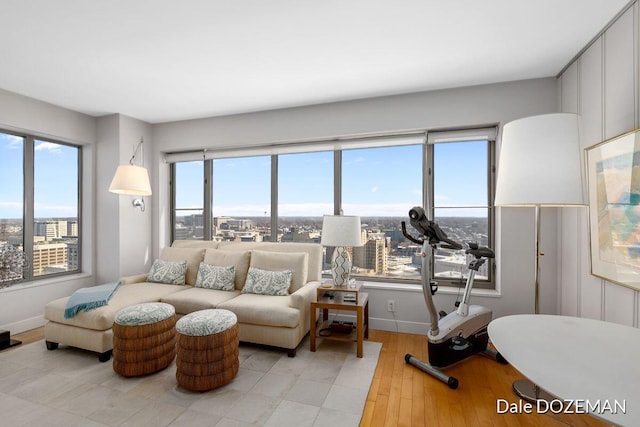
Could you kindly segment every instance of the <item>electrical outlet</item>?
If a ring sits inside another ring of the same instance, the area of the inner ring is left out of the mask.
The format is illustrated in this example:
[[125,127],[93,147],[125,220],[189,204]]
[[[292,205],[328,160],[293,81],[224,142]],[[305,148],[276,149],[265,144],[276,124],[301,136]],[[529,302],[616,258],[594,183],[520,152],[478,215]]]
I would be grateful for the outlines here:
[[389,312],[395,312],[395,301],[393,300],[388,300],[388,304],[387,309]]

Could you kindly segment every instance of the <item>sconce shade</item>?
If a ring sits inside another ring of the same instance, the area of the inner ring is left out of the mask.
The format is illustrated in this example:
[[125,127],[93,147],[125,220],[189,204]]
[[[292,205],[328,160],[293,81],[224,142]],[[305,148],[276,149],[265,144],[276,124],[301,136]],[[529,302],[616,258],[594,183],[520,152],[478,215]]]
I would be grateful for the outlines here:
[[341,247],[339,246],[357,247],[362,246],[361,227],[360,216],[338,216],[324,215],[322,228],[321,243],[324,246]]
[[119,165],[114,176],[109,189],[110,192],[118,194],[141,196],[148,196],[152,195],[149,177],[147,169],[143,167],[130,164]]
[[580,140],[579,115],[566,113],[540,115],[520,119],[504,124],[496,186],[495,206],[576,206],[585,204],[582,176],[582,161]]

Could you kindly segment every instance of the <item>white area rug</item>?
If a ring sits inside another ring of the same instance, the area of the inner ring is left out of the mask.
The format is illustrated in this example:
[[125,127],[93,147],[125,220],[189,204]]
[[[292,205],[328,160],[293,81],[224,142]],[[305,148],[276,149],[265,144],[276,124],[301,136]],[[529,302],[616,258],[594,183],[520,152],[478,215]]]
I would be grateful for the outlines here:
[[299,347],[295,358],[288,358],[285,351],[250,345],[240,344],[240,371],[232,382],[218,389],[203,393],[195,393],[178,388],[175,379],[175,362],[163,371],[143,377],[123,379],[112,370],[112,362],[99,363],[96,354],[62,346],[56,351],[47,351],[43,340],[0,354],[0,424],[7,426],[190,426],[318,426],[358,426],[378,360],[381,343],[364,341],[364,358],[356,358],[355,344],[320,340],[316,353],[309,352],[308,336]]

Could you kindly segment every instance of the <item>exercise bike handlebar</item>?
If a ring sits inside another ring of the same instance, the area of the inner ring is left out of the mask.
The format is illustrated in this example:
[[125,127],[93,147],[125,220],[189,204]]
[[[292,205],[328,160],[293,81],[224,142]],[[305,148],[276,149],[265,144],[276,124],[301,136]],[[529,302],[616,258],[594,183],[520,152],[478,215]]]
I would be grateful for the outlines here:
[[424,210],[422,207],[414,207],[409,211],[410,223],[425,239],[416,238],[410,235],[406,230],[406,225],[404,221],[401,222],[402,232],[407,239],[418,244],[423,244],[426,239],[431,246],[438,245],[443,248],[448,249],[459,250],[463,248],[461,244],[448,238],[446,234],[435,222],[428,219]]

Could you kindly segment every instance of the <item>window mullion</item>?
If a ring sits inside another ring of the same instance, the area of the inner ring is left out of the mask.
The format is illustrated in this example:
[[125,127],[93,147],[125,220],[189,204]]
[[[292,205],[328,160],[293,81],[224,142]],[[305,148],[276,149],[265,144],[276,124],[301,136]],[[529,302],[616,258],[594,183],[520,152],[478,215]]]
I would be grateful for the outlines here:
[[334,153],[334,215],[339,215],[343,212],[342,205],[342,150],[335,150]]
[[29,267],[26,274],[25,280],[31,280],[33,276],[34,224],[35,222],[34,215],[34,146],[35,142],[33,136],[27,136],[24,140],[24,188],[23,186],[24,196],[23,235],[23,252],[28,255],[29,263]]
[[278,236],[278,155],[272,155],[271,158],[271,225],[271,236],[270,240],[273,242],[277,242]]
[[204,184],[204,193],[203,226],[204,228],[203,233],[203,240],[212,240],[212,208],[213,186],[213,160],[204,160],[203,174]]

